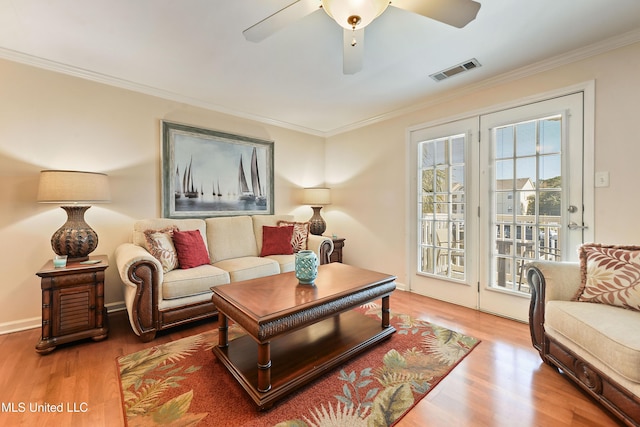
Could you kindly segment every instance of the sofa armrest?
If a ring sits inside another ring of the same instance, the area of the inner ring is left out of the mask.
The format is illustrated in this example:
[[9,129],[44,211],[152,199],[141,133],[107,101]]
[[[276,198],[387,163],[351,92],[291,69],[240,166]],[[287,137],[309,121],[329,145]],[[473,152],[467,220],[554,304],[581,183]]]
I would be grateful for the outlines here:
[[123,243],[116,248],[115,255],[116,264],[118,268],[118,272],[124,284],[135,288],[138,286],[138,282],[131,279],[130,274],[132,271],[132,266],[140,262],[148,262],[154,265],[160,275],[158,278],[160,283],[163,278],[163,271],[160,262],[145,249],[132,243]]
[[125,301],[131,325],[134,331],[145,342],[153,339],[157,330],[157,314],[158,300],[160,293],[160,285],[163,280],[163,272],[160,262],[156,259],[143,248],[131,243],[125,243],[118,246],[115,252],[116,263],[120,277],[125,286]]
[[328,264],[330,261],[330,256],[333,251],[334,247],[332,239],[328,237],[309,234],[308,239],[308,248],[315,252],[321,265],[324,264]]
[[529,312],[529,325],[533,345],[540,353],[542,359],[546,361],[545,356],[548,352],[548,342],[545,337],[544,331],[545,309],[547,301],[554,300],[570,301],[576,294],[581,284],[580,265],[576,262],[535,261],[527,265],[527,279],[532,293]]
[[534,281],[533,286],[537,283],[544,283],[545,302],[551,300],[560,300],[569,301],[575,296],[581,284],[580,267],[578,262],[535,261],[527,265],[527,278]]

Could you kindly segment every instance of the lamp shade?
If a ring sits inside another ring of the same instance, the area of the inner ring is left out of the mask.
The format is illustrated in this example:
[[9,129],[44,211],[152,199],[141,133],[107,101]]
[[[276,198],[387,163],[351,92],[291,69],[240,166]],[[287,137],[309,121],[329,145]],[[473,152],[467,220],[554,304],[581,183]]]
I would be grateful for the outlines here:
[[319,206],[331,204],[330,189],[328,188],[305,188],[303,191],[303,198],[302,203],[306,205]]
[[43,203],[74,204],[82,204],[105,203],[110,201],[110,192],[107,175],[101,173],[61,170],[43,170],[40,174],[39,186],[37,197],[37,201]]
[[[355,30],[363,28],[369,24],[377,17],[386,10],[389,4],[389,0],[322,0],[322,5],[325,12],[335,20],[342,27],[349,30],[353,29]],[[352,19],[357,17],[356,22]]]

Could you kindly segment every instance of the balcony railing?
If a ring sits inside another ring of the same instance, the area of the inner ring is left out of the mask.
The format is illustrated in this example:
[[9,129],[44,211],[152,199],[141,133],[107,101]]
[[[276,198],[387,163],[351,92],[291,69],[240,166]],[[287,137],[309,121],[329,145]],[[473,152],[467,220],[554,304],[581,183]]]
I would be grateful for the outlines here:
[[527,263],[536,260],[560,261],[562,256],[561,252],[563,233],[560,216],[546,216],[520,215],[515,217],[515,224],[513,215],[497,215],[494,252],[495,272],[493,283],[495,287],[519,292],[530,293],[524,269]]
[[[560,216],[510,215],[497,215],[496,220],[493,251],[493,286],[499,289],[530,293],[525,274],[525,265],[534,260],[560,261],[563,233]],[[424,221],[422,229],[422,257],[421,264],[423,272],[453,279],[465,280],[465,259],[468,255],[465,250],[465,240],[464,223],[448,221],[446,215],[436,216],[434,220]]]

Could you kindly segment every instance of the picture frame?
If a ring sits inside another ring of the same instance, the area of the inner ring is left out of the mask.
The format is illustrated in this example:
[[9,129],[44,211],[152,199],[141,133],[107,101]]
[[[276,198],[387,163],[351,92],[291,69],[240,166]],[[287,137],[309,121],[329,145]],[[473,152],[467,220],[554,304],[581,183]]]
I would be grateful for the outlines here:
[[274,214],[274,142],[166,121],[161,121],[162,146],[161,153],[162,174],[161,178],[162,216],[168,218],[203,218],[221,216]]

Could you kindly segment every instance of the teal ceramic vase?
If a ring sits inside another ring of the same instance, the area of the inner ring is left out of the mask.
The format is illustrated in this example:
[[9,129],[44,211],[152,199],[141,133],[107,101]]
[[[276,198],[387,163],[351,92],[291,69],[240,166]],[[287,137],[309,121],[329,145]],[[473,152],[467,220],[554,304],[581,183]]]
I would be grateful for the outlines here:
[[295,273],[300,284],[313,285],[318,273],[318,259],[315,253],[311,250],[303,250],[295,253]]

